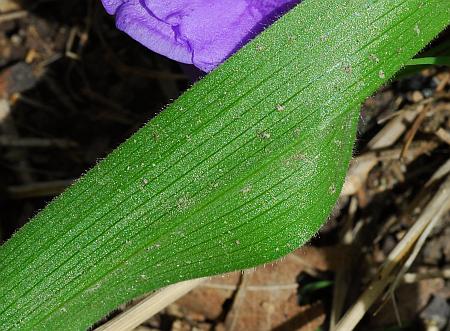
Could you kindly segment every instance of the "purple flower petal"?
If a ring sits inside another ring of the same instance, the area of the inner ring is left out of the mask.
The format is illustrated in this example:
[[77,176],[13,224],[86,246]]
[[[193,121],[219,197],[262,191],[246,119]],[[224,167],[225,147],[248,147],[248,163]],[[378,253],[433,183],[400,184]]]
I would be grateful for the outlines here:
[[265,27],[296,4],[300,0],[101,0],[108,13],[115,15],[117,27],[148,48],[177,61],[188,64],[193,64],[204,71],[212,70],[251,39]]

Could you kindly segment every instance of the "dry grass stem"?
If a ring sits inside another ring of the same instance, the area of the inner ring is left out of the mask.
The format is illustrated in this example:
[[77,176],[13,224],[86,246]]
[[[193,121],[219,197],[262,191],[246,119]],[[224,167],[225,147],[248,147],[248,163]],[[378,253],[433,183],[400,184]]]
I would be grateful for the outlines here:
[[392,251],[387,258],[387,262],[384,264],[379,273],[379,277],[372,282],[353,305],[345,314],[336,326],[336,331],[352,331],[375,301],[380,297],[391,282],[395,281],[395,277],[394,272],[396,272],[401,263],[410,256],[413,260],[416,253],[415,248],[418,245],[417,251],[420,248],[421,243],[419,238],[424,238],[431,229],[427,227],[434,225],[450,207],[450,177],[447,178],[435,195],[427,205],[415,223]]
[[416,283],[422,280],[437,278],[439,278],[450,279],[450,269],[445,269],[441,270],[436,270],[430,271],[423,273],[406,273],[403,277],[403,283],[409,284]]
[[225,331],[234,331],[236,328],[238,317],[241,311],[241,307],[245,298],[248,283],[249,279],[249,275],[247,270],[242,272],[241,280],[234,297],[233,303],[231,309],[227,315],[225,321]]
[[[346,263],[336,271],[335,282],[333,289],[333,299],[330,320],[330,330],[333,331],[341,316],[351,280],[351,272],[354,268],[354,259],[347,259]],[[355,215],[358,208],[358,201],[356,197],[352,197],[349,204],[348,213],[344,226],[340,234],[341,244],[353,248],[355,244],[354,221]]]
[[401,152],[400,159],[404,160],[408,151],[409,147],[411,144],[416,134],[424,120],[430,108],[429,106],[424,106],[426,107],[423,107],[419,114],[414,121],[413,124],[408,131],[405,136],[405,142]]
[[437,137],[447,144],[450,145],[450,132],[442,128],[439,128],[437,132],[435,133]]
[[26,10],[20,10],[16,11],[0,14],[0,23],[4,23],[10,21],[22,18],[27,16],[30,13]]
[[439,168],[432,176],[427,182],[424,187],[428,187],[440,180],[446,176],[450,173],[450,159],[448,159],[443,165],[439,167]]
[[165,288],[152,294],[128,310],[119,315],[105,324],[94,330],[97,331],[126,331],[134,329],[169,305],[189,292],[205,281],[207,278],[199,278],[201,279],[190,280],[172,285]]

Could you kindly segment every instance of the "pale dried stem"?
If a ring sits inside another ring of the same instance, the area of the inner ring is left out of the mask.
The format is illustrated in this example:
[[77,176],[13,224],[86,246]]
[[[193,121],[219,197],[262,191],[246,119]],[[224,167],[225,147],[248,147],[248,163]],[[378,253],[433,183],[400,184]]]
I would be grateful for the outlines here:
[[206,280],[206,278],[201,278],[199,279],[191,280],[175,284],[167,287],[149,296],[134,306],[103,325],[95,329],[94,331],[126,331],[134,329],[159,312],[175,301],[183,296],[198,286]]
[[26,17],[28,15],[28,11],[24,10],[20,10],[16,11],[0,14],[0,23],[4,23],[10,21]]
[[435,224],[450,207],[450,175],[442,185],[430,202],[426,206],[416,222],[410,229],[389,255],[386,262],[381,269],[378,276],[367,288],[354,304],[345,314],[336,326],[336,331],[350,331],[355,327],[377,299],[380,297],[391,282],[395,281],[395,272],[401,264],[413,251],[415,246],[422,235],[430,224]]
[[430,108],[428,104],[427,106],[423,107],[419,114],[414,121],[411,127],[408,131],[405,136],[405,142],[402,149],[400,158],[403,160],[406,156],[409,148],[416,134],[424,120]]
[[[351,271],[353,268],[355,262],[351,259],[347,259],[343,266],[336,271],[335,282],[333,289],[333,299],[330,320],[330,331],[334,330],[342,314],[346,297],[351,280]],[[352,197],[349,204],[348,213],[344,226],[340,234],[341,242],[342,245],[351,246],[355,240],[355,234],[353,228],[355,215],[358,208],[358,201],[356,197]]]
[[450,279],[450,269],[444,269],[442,270],[437,270],[429,271],[422,273],[406,273],[403,277],[403,283],[409,284],[416,283],[423,280],[437,278]]
[[390,274],[397,266],[400,261],[403,260],[413,247],[418,239],[431,221],[436,217],[443,214],[448,209],[450,200],[450,177],[448,177],[440,187],[431,201],[427,205],[418,219],[398,244],[387,257],[387,261],[380,271],[380,277],[383,278],[388,274]]
[[442,141],[449,145],[450,145],[450,132],[442,128],[439,128],[435,133],[438,138]]
[[[442,214],[447,211],[450,207],[450,200],[441,206],[441,208],[431,220],[421,234],[416,243],[412,251],[402,266],[400,270],[397,274],[395,279],[391,286],[389,291],[392,295],[395,290],[398,286],[398,285],[417,257],[420,251],[423,247],[427,239],[431,233],[434,227],[438,224],[441,219]],[[450,189],[450,186],[447,188]]]
[[230,331],[234,331],[236,328],[237,322],[241,311],[241,307],[244,301],[246,295],[248,282],[249,282],[249,271],[245,270],[247,271],[243,271],[240,284],[235,295],[231,309],[227,315],[225,321],[225,330]]
[[449,159],[441,166],[439,168],[432,176],[427,182],[424,187],[428,187],[432,185],[446,176],[450,173],[450,159]]

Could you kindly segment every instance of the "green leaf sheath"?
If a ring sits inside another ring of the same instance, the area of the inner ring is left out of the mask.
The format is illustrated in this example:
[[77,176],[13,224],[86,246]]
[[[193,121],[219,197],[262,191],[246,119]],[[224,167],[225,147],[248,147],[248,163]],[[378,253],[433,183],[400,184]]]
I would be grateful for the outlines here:
[[315,234],[329,214],[340,192],[351,155],[360,103],[391,77],[450,22],[450,1],[445,0],[307,0],[286,15],[223,65],[198,83],[100,163],[40,213],[0,249],[0,330],[83,330],[119,305],[141,294],[177,281],[250,267],[279,258],[304,243]]

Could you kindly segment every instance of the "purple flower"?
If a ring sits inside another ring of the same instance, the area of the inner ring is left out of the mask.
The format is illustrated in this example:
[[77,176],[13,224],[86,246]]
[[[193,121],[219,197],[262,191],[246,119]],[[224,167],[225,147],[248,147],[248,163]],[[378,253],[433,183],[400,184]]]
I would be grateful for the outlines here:
[[211,71],[276,19],[295,5],[300,0],[102,0],[104,6],[109,14],[115,15],[117,27],[145,46],[154,51],[180,62],[194,65],[204,71]]

